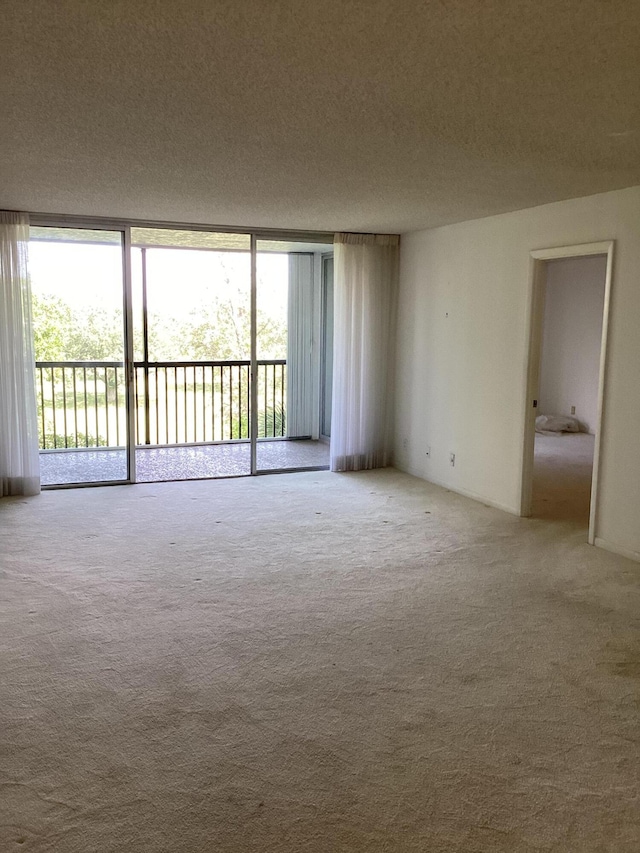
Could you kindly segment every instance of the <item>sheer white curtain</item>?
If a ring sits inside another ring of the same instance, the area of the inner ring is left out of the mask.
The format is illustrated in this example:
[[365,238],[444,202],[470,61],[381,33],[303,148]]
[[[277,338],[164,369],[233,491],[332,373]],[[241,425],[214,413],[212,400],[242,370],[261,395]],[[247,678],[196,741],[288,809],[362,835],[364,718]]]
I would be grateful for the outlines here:
[[399,236],[393,235],[336,234],[334,244],[334,302],[333,385],[331,435],[331,471],[347,471],[383,467],[390,463],[390,449],[393,408],[393,382],[395,339],[395,322],[399,259]]
[[34,495],[40,492],[40,483],[33,341],[30,286],[28,274],[28,255],[29,223],[27,214],[0,211],[0,497],[10,495]]

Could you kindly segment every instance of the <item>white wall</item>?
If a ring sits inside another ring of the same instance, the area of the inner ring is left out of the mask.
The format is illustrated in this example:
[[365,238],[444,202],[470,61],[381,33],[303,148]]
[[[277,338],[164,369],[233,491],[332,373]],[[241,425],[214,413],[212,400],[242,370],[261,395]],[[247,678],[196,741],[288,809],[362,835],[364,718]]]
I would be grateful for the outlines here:
[[606,271],[606,256],[591,256],[550,261],[546,263],[546,288],[539,390],[539,413],[571,415],[571,407],[575,405],[575,415],[579,420],[584,431],[594,433],[597,425],[598,386]]
[[[519,512],[525,412],[530,250],[616,239],[609,335],[609,358],[600,474],[601,501],[596,533],[606,546],[640,557],[640,389],[640,187],[622,190],[402,236],[396,402],[395,457],[397,467],[514,512]],[[449,466],[449,452],[456,452],[456,467]]]

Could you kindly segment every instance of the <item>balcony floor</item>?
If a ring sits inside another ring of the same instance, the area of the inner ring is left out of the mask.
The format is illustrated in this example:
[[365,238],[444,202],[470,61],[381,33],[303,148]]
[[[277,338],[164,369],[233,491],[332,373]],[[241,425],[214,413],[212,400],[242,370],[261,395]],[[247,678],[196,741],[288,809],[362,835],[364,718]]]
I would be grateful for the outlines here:
[[[250,444],[245,442],[223,444],[156,448],[136,447],[137,482],[149,482],[237,476],[250,474]],[[124,449],[75,449],[40,452],[41,480],[43,485],[56,485],[105,481],[126,479],[126,457]],[[329,465],[329,446],[326,442],[307,440],[258,441],[258,470],[311,468]]]

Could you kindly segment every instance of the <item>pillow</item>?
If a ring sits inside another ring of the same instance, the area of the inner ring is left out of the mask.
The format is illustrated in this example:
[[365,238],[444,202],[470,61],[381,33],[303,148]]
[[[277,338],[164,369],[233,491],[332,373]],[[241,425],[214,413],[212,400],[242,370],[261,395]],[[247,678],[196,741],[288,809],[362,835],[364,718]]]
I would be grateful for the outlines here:
[[538,415],[535,421],[535,431],[544,434],[550,434],[566,432],[575,433],[580,431],[579,421],[575,418],[570,416],[554,415]]

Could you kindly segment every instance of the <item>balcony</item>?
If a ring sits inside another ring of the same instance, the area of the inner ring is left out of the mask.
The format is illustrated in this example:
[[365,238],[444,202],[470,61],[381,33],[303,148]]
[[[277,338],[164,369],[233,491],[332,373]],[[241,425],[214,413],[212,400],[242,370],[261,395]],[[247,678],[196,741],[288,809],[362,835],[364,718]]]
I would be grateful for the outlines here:
[[[134,395],[136,479],[143,482],[250,474],[250,434],[251,412],[249,361],[183,361],[179,362],[136,362],[134,366]],[[36,363],[36,378],[42,482],[47,485],[118,480],[126,478],[126,376],[122,361],[53,361]],[[287,366],[285,360],[263,360],[257,362],[258,432],[258,468],[264,470],[327,467],[329,460],[329,445],[303,437],[292,439],[287,434]]]

